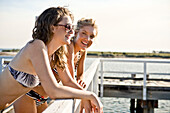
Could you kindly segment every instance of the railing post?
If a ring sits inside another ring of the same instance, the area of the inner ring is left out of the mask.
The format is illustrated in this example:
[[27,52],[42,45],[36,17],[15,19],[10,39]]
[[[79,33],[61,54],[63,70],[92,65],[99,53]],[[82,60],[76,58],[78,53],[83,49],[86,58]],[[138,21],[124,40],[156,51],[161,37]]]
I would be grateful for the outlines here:
[[101,78],[100,89],[100,97],[103,97],[103,61],[101,59],[101,75],[100,80]]
[[146,62],[144,62],[144,72],[143,85],[143,100],[146,100],[147,94],[146,81],[147,72],[145,71],[147,70],[146,67]]
[[75,107],[76,99],[73,99],[72,112],[73,113],[74,113],[75,109]]
[[93,79],[90,83],[90,84],[87,90],[90,91],[94,92],[93,91]]
[[147,104],[147,89],[146,85],[147,75],[147,69],[146,62],[144,62],[144,71],[143,84],[143,113],[148,113]]
[[4,58],[0,57],[0,73],[1,73],[3,68]]
[[98,94],[98,81],[99,67],[99,63],[98,65],[93,79],[93,91],[97,96]]

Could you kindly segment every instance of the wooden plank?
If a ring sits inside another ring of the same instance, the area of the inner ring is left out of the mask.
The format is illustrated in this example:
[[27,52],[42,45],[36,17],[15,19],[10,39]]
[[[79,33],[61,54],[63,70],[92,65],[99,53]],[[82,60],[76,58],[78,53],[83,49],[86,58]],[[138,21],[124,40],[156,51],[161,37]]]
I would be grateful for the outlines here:
[[[122,85],[131,86],[143,86],[143,80],[139,80],[131,79],[132,80],[126,79],[126,80],[122,78],[123,79],[105,79],[103,83],[105,85],[119,85],[124,86]],[[147,87],[162,87],[163,89],[163,87],[167,88],[170,87],[170,81],[168,81],[164,80],[166,81],[162,80],[164,81],[147,80]],[[100,80],[98,81],[99,83],[100,85]]]
[[[136,86],[120,85],[110,85],[110,84],[108,85],[104,84],[104,97],[113,97],[124,98],[141,99],[143,98],[142,93],[143,93],[142,88],[144,87],[140,86]],[[170,100],[170,87],[147,87],[147,99],[152,100],[161,100],[159,99],[166,100]]]
[[42,113],[66,113],[67,112],[72,113],[73,108],[71,107],[73,104],[73,99],[65,99],[67,100],[61,99],[57,99],[47,108],[49,109],[47,109]]

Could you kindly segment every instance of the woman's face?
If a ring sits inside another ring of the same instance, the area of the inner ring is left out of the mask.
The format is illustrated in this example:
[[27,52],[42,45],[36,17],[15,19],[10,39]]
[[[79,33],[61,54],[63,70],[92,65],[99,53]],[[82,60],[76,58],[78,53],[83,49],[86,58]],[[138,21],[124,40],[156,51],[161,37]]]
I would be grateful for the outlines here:
[[59,41],[64,45],[65,44],[69,44],[70,42],[71,36],[69,35],[73,34],[72,24],[72,20],[71,20],[70,16],[64,16],[62,20],[56,25],[54,26],[54,30],[53,31],[54,35],[53,35],[56,40]]
[[81,50],[85,50],[89,47],[90,47],[93,42],[96,35],[96,29],[93,27],[89,25],[90,26],[85,26],[80,29],[76,35],[75,43],[79,48]]

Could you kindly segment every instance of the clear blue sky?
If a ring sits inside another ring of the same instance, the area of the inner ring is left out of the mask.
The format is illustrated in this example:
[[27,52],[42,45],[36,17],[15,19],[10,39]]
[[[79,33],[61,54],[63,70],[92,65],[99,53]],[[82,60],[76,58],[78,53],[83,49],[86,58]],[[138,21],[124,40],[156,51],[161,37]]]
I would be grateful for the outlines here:
[[170,0],[0,0],[0,48],[20,48],[24,46],[27,42],[27,41],[31,40],[32,30],[34,26],[35,16],[39,15],[43,11],[47,8],[54,6],[67,6],[73,13],[75,17],[75,22],[79,19],[83,17],[92,18],[96,19],[99,29],[99,34],[96,40],[94,45],[87,50],[91,51],[96,50],[101,51],[101,50],[105,51],[138,52],[152,52],[153,50],[158,51],[170,51]]

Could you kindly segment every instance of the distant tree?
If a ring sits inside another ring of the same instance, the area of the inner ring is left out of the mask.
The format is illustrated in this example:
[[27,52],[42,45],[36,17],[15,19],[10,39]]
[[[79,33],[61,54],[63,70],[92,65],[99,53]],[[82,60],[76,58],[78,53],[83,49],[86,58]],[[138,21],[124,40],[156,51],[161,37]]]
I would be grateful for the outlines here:
[[2,50],[2,52],[17,52],[21,49],[5,49],[7,50]]
[[156,53],[156,51],[154,49],[152,53]]

